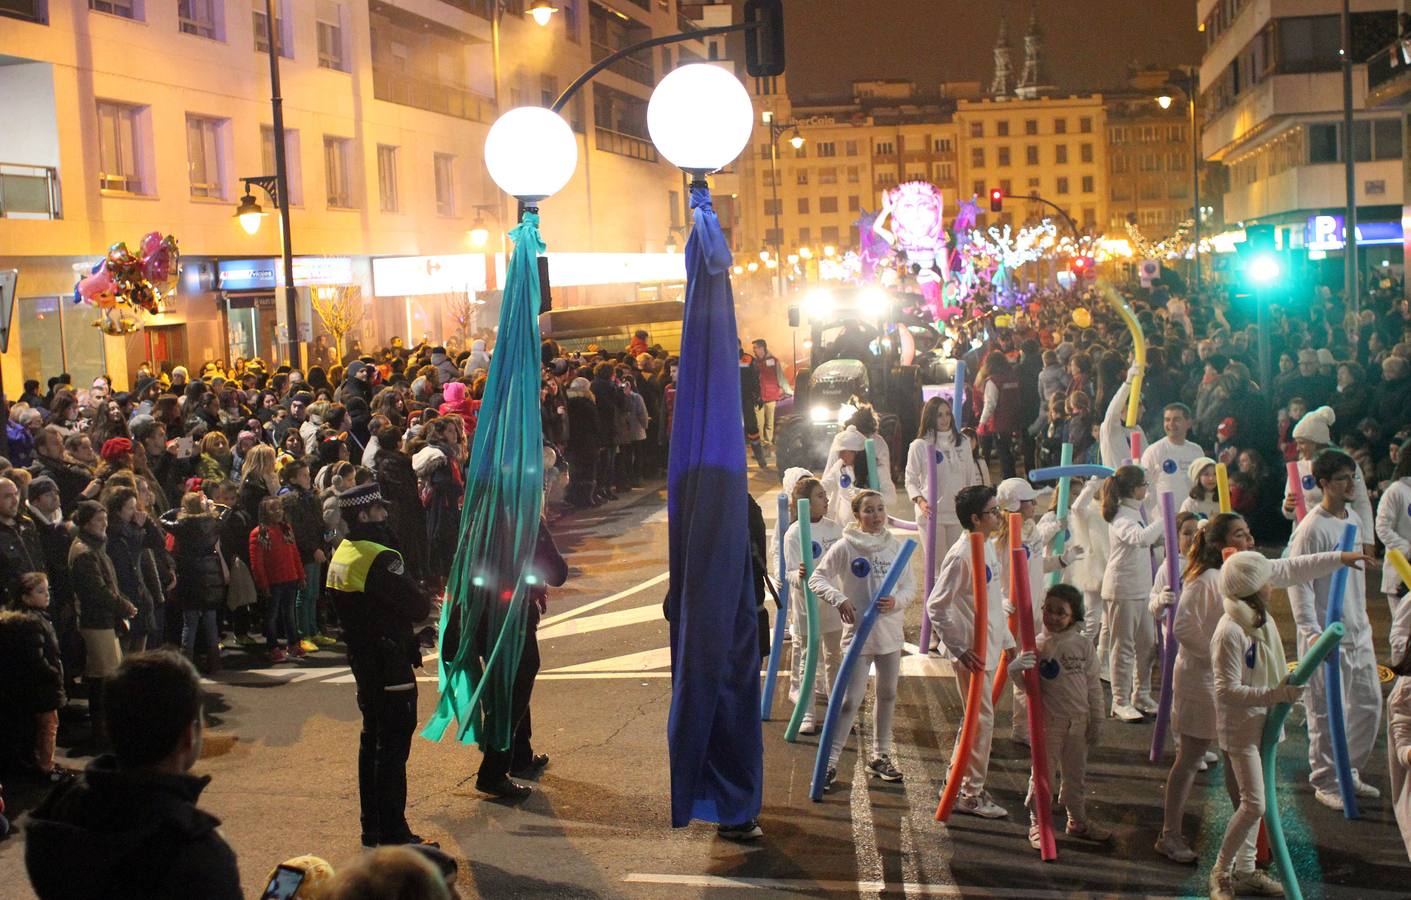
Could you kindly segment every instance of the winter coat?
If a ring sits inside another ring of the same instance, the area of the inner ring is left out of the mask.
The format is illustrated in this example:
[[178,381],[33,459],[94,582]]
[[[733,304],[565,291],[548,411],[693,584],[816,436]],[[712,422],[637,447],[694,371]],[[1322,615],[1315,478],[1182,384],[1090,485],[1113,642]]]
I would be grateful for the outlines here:
[[25,426],[17,422],[12,421],[7,423],[5,431],[8,447],[6,456],[16,468],[26,468],[32,463],[34,452],[34,440],[32,432]]
[[388,525],[399,541],[398,549],[402,554],[409,574],[416,580],[425,579],[427,569],[427,547],[423,530],[425,511],[421,503],[417,479],[410,458],[400,450],[381,449],[374,460],[374,471],[382,494],[388,505]]
[[19,577],[27,572],[45,572],[45,559],[36,526],[28,516],[22,512],[16,516],[13,524],[0,523],[0,591],[4,591],[0,601],[18,599],[20,592]]
[[67,523],[61,519],[55,522],[45,522],[39,513],[31,508],[31,516],[36,526],[44,559],[44,567],[48,574],[51,600],[50,611],[62,624],[71,612],[74,598],[71,576],[68,567],[68,555],[73,536]]
[[46,476],[55,482],[59,490],[61,509],[70,513],[80,499],[81,494],[93,477],[91,470],[73,461],[40,456],[36,456],[35,461],[29,469],[35,477]]
[[619,412],[626,409],[626,400],[621,391],[609,378],[593,378],[590,388],[594,398],[599,425],[598,430],[600,445],[605,448],[617,445],[617,424]]
[[571,463],[575,461],[591,461],[595,459],[603,444],[597,408],[593,400],[582,396],[568,396],[567,407],[569,428],[566,452]]
[[458,485],[445,452],[439,448],[429,445],[414,455],[412,463],[424,496],[428,498],[425,504],[425,536],[430,570],[439,577],[444,577],[449,573],[459,534],[459,503],[464,490]]
[[292,487],[280,495],[286,521],[292,527],[302,563],[311,564],[317,551],[325,547],[324,537],[325,527],[322,515],[322,505],[317,495],[313,491]]
[[79,608],[79,628],[87,630],[114,630],[119,619],[125,616],[125,598],[120,589],[114,567],[105,550],[105,541],[80,530],[70,549],[69,564]]
[[640,394],[634,393],[623,395],[627,405],[625,427],[621,428],[618,435],[619,443],[625,444],[646,440],[648,416],[644,400]]
[[218,831],[220,820],[195,806],[201,792],[210,781],[209,776],[177,775],[146,770],[125,771],[110,754],[94,760],[78,780],[57,786],[30,817],[26,832],[25,861],[32,887],[41,899],[140,898],[147,900],[181,900],[198,897],[208,900],[242,900],[236,856]]
[[146,634],[155,629],[154,611],[156,600],[150,593],[144,580],[142,555],[145,547],[146,535],[145,529],[135,523],[126,523],[113,518],[109,524],[105,550],[114,570],[120,592],[139,610],[131,623],[134,634]]
[[304,575],[298,547],[292,527],[286,523],[277,527],[258,526],[250,532],[248,544],[251,563],[251,572],[257,589],[263,594],[268,594],[271,586],[302,582]]
[[162,519],[172,536],[177,574],[176,601],[183,610],[194,611],[221,609],[225,605],[228,575],[221,548],[221,536],[226,524],[225,517],[212,513],[189,515],[175,515],[170,513]]
[[57,637],[53,625],[43,611],[18,607],[0,610],[0,686],[0,706],[21,714],[30,715],[58,709],[64,704],[64,674]]

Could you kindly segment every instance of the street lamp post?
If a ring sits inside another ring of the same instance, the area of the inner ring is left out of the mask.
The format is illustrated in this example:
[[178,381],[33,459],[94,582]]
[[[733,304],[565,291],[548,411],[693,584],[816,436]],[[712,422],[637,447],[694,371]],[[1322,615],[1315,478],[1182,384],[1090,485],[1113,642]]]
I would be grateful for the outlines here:
[[[771,196],[773,219],[774,254],[776,258],[782,258],[782,232],[780,222],[780,202],[778,192],[778,140],[790,131],[796,132],[790,142],[796,150],[802,146],[805,140],[794,123],[778,123],[771,112],[762,113],[764,123],[770,127],[770,152]],[[784,274],[782,266],[776,269],[776,291],[778,296],[784,296]]]
[[[1194,66],[1177,70],[1180,80],[1174,80],[1170,85],[1187,96],[1192,153],[1193,240],[1193,287],[1196,292],[1201,291],[1202,279],[1200,259],[1201,225],[1200,177],[1201,155],[1199,143],[1196,105],[1198,85],[1198,73]],[[1168,94],[1158,98],[1158,103],[1163,110],[1170,107],[1172,99]]]

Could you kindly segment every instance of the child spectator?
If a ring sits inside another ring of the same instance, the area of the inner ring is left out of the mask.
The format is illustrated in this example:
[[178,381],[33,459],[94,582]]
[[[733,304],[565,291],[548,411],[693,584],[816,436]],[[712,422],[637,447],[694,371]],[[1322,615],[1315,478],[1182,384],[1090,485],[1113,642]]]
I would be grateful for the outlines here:
[[11,768],[10,763],[18,762],[20,767],[46,779],[58,781],[66,772],[54,762],[59,708],[65,703],[63,667],[56,634],[47,614],[50,599],[47,575],[40,571],[20,575],[20,595],[9,607],[0,612],[0,683],[5,687],[0,693],[0,718],[5,724],[6,746],[0,749],[0,768]]
[[265,626],[266,643],[273,663],[283,662],[288,654],[302,658],[305,654],[295,630],[295,603],[305,577],[293,528],[285,521],[283,504],[279,497],[268,497],[260,502],[259,512],[260,524],[248,535],[252,574],[258,591],[267,598]]

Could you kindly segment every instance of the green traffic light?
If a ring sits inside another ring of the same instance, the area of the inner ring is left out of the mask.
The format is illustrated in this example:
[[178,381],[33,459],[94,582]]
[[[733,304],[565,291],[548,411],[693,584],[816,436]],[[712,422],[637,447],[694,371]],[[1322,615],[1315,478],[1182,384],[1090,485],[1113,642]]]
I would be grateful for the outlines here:
[[1247,272],[1251,281],[1257,284],[1269,284],[1277,280],[1281,273],[1279,262],[1273,254],[1264,253],[1252,258],[1247,267]]

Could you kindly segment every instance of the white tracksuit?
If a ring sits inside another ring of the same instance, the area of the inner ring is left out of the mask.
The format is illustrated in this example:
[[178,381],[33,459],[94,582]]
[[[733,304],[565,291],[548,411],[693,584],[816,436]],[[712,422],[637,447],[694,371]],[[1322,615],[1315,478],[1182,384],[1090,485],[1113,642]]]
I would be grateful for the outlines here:
[[863,488],[857,487],[855,469],[838,458],[826,470],[819,480],[828,496],[830,517],[843,528],[854,519],[851,507],[852,498]]
[[1155,658],[1155,623],[1147,608],[1153,581],[1151,567],[1151,548],[1163,542],[1165,528],[1160,520],[1143,526],[1139,501],[1129,498],[1121,501],[1109,528],[1111,547],[1102,590],[1107,605],[1112,634],[1110,661],[1110,677],[1114,705],[1132,705],[1139,695],[1150,695],[1152,666]]
[[1086,555],[1075,563],[1070,574],[1070,582],[1084,592],[1085,614],[1084,632],[1098,646],[1100,663],[1107,659],[1110,628],[1103,628],[1105,607],[1101,589],[1110,552],[1109,524],[1102,518],[1100,503],[1097,498],[1104,479],[1094,478],[1088,480],[1070,506],[1070,521],[1076,543],[1084,548]]
[[[1045,633],[1037,639],[1037,665],[1043,709],[1050,784],[1061,778],[1059,800],[1072,822],[1085,822],[1085,775],[1088,747],[1098,742],[1105,710],[1096,654],[1080,623],[1074,623],[1069,629],[1056,635]],[[1034,815],[1034,782],[1031,774],[1026,804]]]
[[[1379,730],[1382,696],[1378,682],[1371,626],[1367,616],[1364,571],[1348,568],[1342,621],[1347,629],[1339,653],[1348,752],[1354,775],[1366,764]],[[1310,680],[1303,701],[1308,715],[1310,782],[1319,790],[1336,794],[1338,786],[1331,745],[1324,669],[1323,665]],[[1289,558],[1337,550],[1347,523],[1358,525],[1357,542],[1370,540],[1355,510],[1346,508],[1346,518],[1335,517],[1321,506],[1313,507],[1295,531],[1288,552]],[[1332,575],[1301,581],[1288,587],[1289,602],[1298,631],[1298,645],[1301,656],[1319,635],[1325,626]]]
[[[1390,484],[1379,500],[1375,518],[1375,532],[1388,551],[1396,548],[1411,559],[1411,477],[1402,477]],[[1383,568],[1381,588],[1394,612],[1396,607],[1395,598],[1399,597],[1405,590],[1399,575],[1394,567],[1387,565]]]
[[1191,485],[1188,473],[1190,465],[1197,459],[1205,455],[1201,447],[1189,439],[1178,445],[1164,436],[1143,451],[1140,464],[1147,472],[1150,485],[1145,506],[1148,518],[1154,520],[1160,520],[1160,497],[1163,492],[1170,491],[1178,505],[1185,499],[1189,499]]
[[[863,646],[846,688],[829,752],[829,766],[836,766],[865,693],[870,669],[876,665],[877,678],[873,744],[873,756],[890,756],[893,749],[892,728],[903,643],[904,611],[917,593],[916,568],[909,564],[892,592],[895,602],[892,609],[879,615]],[[856,626],[895,562],[903,543],[888,532],[877,535],[866,534],[853,526],[823,556],[809,582],[820,601],[835,608],[848,601],[856,614],[855,624],[843,626],[842,646],[845,653],[852,642]]]
[[[788,529],[785,539],[785,566],[790,588],[790,613],[797,638],[793,646],[790,698],[796,701],[802,681],[806,652],[805,638],[806,634],[807,601],[798,570],[804,559],[799,537],[800,528],[797,522]],[[830,694],[841,658],[840,643],[843,625],[836,608],[820,599],[817,610],[818,614],[821,653],[819,666],[815,669],[814,697],[825,701]],[[812,551],[815,565],[842,536],[842,527],[829,518],[825,517],[811,524]]]
[[937,461],[937,501],[938,511],[934,557],[938,565],[941,557],[962,533],[963,528],[955,513],[954,497],[963,487],[982,483],[979,469],[975,463],[973,449],[968,438],[961,436],[957,440],[951,432],[939,433],[934,431],[926,439],[914,439],[909,446],[903,486],[913,503],[915,518],[924,545],[925,523],[917,498],[924,500],[928,497],[929,468],[926,457],[928,451],[935,452]]
[[999,584],[995,582],[998,572],[998,562],[992,542],[985,541],[985,572],[979,573],[986,592],[987,612],[987,640],[984,648],[973,647],[975,634],[975,609],[971,565],[970,533],[966,532],[948,550],[939,569],[935,586],[927,602],[927,613],[942,642],[956,659],[972,649],[984,655],[985,671],[972,674],[961,665],[956,666],[960,696],[966,699],[970,677],[983,679],[977,731],[962,777],[960,795],[976,797],[983,793],[988,769],[993,728],[993,708],[990,688],[1004,651],[1015,646],[1008,628]]
[[[890,450],[885,439],[878,433],[873,436],[876,461],[882,477],[878,479],[881,486],[878,490],[883,496],[888,510],[898,509],[896,489],[891,476]],[[830,446],[825,471],[838,459],[842,437],[845,433],[850,431],[867,439],[853,426],[849,425],[846,429],[840,430],[835,436]]]
[[[1360,465],[1354,467],[1354,489],[1349,506],[1357,513],[1359,520],[1370,528],[1375,521],[1375,517],[1365,481]],[[1323,493],[1312,475],[1312,461],[1299,459],[1297,464],[1307,510],[1310,512],[1321,503]],[[1359,538],[1366,544],[1373,543],[1372,530],[1360,532]],[[1292,496],[1285,476],[1283,498],[1286,503]],[[1281,504],[1280,511],[1287,519],[1294,520],[1297,512],[1287,512]]]
[[1214,518],[1220,511],[1218,498],[1206,500],[1197,500],[1187,494],[1184,500],[1179,503],[1178,512],[1190,512],[1196,515],[1200,520],[1209,520]]
[[1099,431],[1099,446],[1102,465],[1115,469],[1119,467],[1131,456],[1131,434],[1135,432],[1145,434],[1139,426],[1129,429],[1124,425],[1127,402],[1131,389],[1131,382],[1129,378],[1117,391],[1105,412]]
[[[1057,517],[1050,511],[1037,523],[1026,519],[1021,537],[1028,565],[1023,575],[1029,579],[1031,609],[1036,636],[1043,631],[1042,610],[1046,589],[1045,573],[1061,570],[1062,566],[1060,557],[1052,553],[1052,541],[1058,530]],[[999,563],[999,582],[1007,612],[1010,608],[1017,610],[1016,598],[1010,595],[1010,563],[1006,530],[996,540],[996,553]],[[1028,741],[1027,698],[1020,684],[1011,679],[1011,688],[1014,702],[1012,724],[1015,740]]]

